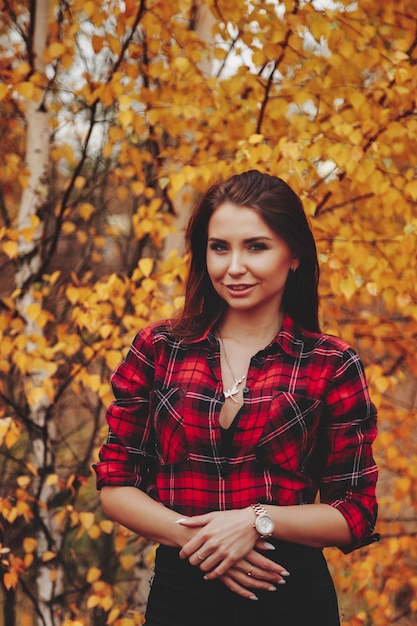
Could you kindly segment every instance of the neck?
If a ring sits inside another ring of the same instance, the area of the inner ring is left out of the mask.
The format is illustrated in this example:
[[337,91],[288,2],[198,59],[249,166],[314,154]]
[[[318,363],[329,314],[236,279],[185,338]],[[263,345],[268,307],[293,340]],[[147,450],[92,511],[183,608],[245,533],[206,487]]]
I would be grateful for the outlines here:
[[228,310],[218,325],[224,338],[231,340],[240,340],[243,336],[248,344],[258,344],[266,341],[265,346],[273,339],[279,331],[282,325],[285,314],[281,311],[279,313],[267,318],[263,317],[257,320],[255,317],[242,316],[233,311]]

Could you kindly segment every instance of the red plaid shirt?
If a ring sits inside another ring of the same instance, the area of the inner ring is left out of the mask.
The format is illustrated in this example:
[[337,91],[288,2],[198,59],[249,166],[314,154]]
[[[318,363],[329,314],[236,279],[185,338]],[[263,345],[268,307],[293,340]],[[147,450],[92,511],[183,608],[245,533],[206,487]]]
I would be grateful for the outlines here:
[[219,413],[224,401],[218,342],[211,329],[194,341],[177,338],[160,324],[152,324],[138,333],[125,360],[118,366],[111,379],[116,400],[109,406],[106,417],[109,427],[108,439],[100,451],[100,462],[95,465],[98,488],[108,485],[131,485],[139,488],[168,507],[186,516],[217,510],[240,508],[259,502],[286,506],[314,502],[319,490],[321,502],[332,505],[344,515],[355,539],[349,550],[371,542],[377,511],[375,492],[377,470],[370,447],[376,435],[376,410],[369,397],[362,364],[356,352],[339,338],[303,331],[287,315],[281,330],[271,343],[252,358],[244,391],[244,402],[230,447],[224,448],[219,425]]

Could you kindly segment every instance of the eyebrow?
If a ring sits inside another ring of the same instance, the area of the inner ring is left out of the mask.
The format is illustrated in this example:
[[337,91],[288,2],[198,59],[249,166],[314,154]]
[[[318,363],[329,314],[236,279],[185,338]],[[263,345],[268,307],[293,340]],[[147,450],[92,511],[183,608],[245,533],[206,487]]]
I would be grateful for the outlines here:
[[[251,237],[243,240],[244,244],[248,244],[264,240],[269,241],[273,240],[269,237],[265,236],[257,236],[255,237]],[[221,238],[215,237],[209,237],[208,241],[225,243],[228,241]]]

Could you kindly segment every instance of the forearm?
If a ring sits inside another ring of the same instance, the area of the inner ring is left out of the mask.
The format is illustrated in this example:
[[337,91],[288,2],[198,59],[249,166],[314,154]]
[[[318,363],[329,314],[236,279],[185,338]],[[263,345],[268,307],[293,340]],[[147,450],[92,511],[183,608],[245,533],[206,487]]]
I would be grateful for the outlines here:
[[352,536],[348,523],[342,514],[335,508],[329,505],[317,503],[293,506],[279,506],[265,505],[269,515],[273,518],[275,525],[274,538],[305,545],[312,547],[341,546],[348,546],[352,541]]
[[180,547],[190,539],[195,531],[176,523],[182,516],[159,503],[137,488],[128,486],[105,486],[100,492],[101,503],[103,510],[108,517],[126,527],[139,535],[168,546],[176,546]]

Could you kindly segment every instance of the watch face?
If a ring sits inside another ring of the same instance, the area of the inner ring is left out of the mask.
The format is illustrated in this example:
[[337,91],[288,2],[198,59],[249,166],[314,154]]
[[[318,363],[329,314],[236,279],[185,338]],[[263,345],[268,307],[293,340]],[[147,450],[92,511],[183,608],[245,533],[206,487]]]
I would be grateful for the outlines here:
[[274,524],[272,519],[267,515],[262,515],[257,518],[256,523],[256,528],[260,535],[267,535],[272,533],[274,528]]

